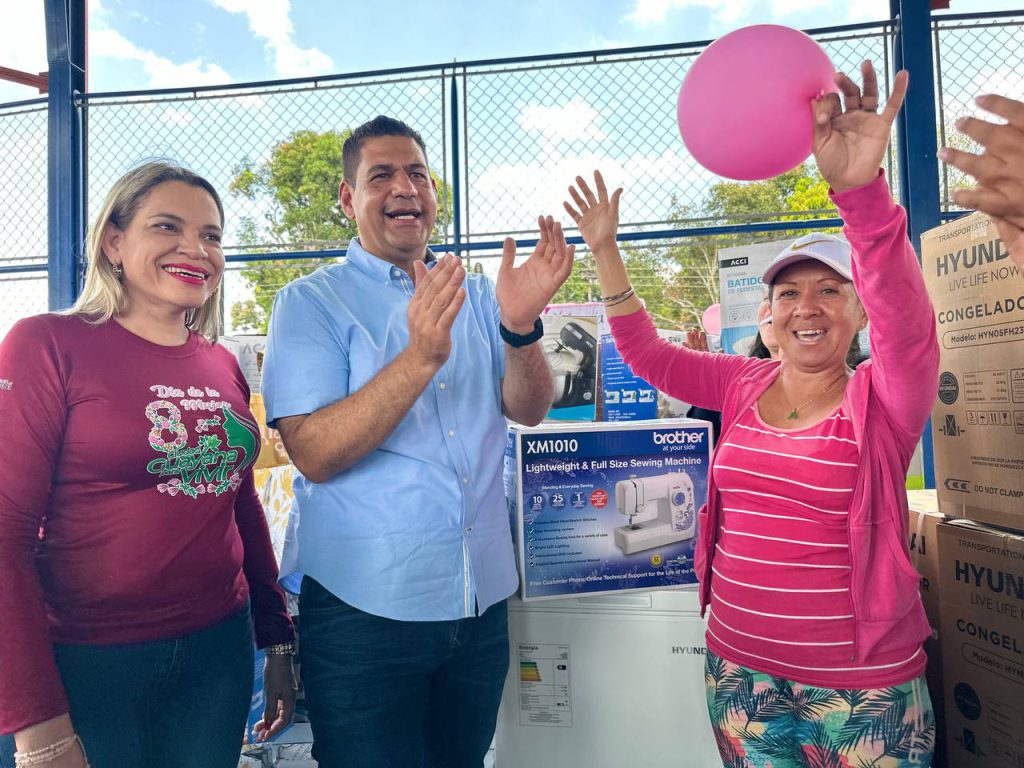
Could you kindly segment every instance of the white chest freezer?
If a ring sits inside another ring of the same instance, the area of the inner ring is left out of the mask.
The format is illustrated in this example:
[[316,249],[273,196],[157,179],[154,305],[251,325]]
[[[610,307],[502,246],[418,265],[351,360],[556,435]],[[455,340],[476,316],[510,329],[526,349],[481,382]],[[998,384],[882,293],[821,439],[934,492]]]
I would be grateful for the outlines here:
[[556,599],[525,604],[514,597],[509,603],[511,665],[497,722],[495,768],[638,768],[645,767],[708,768],[721,765],[707,714],[704,683],[705,623],[699,616],[695,589]]

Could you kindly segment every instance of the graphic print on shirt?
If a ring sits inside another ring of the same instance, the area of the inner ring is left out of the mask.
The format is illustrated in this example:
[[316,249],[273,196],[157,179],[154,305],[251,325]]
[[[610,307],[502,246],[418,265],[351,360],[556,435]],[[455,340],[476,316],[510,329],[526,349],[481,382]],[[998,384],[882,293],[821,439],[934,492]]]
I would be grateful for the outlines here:
[[[218,496],[239,487],[243,471],[255,462],[259,448],[258,427],[254,422],[235,413],[228,402],[221,399],[218,391],[208,387],[200,388],[191,386],[186,390],[163,385],[155,385],[149,388],[159,398],[147,404],[145,413],[152,426],[147,437],[150,447],[160,455],[147,464],[147,472],[163,479],[157,486],[159,492],[175,496],[179,493],[194,499],[203,494],[211,493]],[[196,420],[194,440],[182,420],[183,411],[199,411],[211,414]]]

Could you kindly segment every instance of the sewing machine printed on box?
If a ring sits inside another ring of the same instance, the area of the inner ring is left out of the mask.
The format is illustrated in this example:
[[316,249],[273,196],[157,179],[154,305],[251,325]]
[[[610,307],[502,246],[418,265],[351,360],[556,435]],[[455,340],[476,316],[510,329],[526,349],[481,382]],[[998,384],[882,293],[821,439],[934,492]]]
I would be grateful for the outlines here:
[[545,424],[535,427],[510,427],[505,466],[506,494],[515,533],[521,583],[520,596],[524,601],[579,595],[679,587],[695,583],[693,560],[697,512],[706,500],[711,437],[709,423],[700,420],[680,419],[633,422],[573,424]]

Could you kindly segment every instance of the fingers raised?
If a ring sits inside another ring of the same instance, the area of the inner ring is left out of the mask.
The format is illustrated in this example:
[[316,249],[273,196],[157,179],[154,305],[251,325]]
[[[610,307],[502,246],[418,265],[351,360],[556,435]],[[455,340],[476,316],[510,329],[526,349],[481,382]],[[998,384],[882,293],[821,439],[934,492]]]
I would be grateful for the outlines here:
[[[586,213],[588,211],[592,204],[587,202],[580,193],[575,186],[570,186],[569,191],[570,195],[575,203],[577,208],[580,212],[581,215]],[[577,177],[579,182],[580,177]]]
[[991,113],[1006,119],[1010,125],[1018,130],[1024,131],[1024,102],[997,95],[980,95],[975,102],[982,108]]
[[416,290],[412,301],[417,302],[425,307],[434,309],[435,315],[451,302],[453,296],[459,289],[465,277],[465,271],[457,257],[450,254],[445,256],[437,266],[428,271],[423,264],[418,262],[413,266],[417,273]]
[[862,88],[861,103],[862,109],[873,111],[877,110],[879,95],[878,83],[875,70],[870,60],[866,60],[861,63],[862,80],[863,84]]
[[583,194],[587,202],[591,206],[596,205],[598,201],[594,194],[585,180],[582,176],[577,176],[576,181],[579,188]]
[[955,167],[976,178],[997,178],[1004,167],[1003,162],[989,155],[981,155],[945,147],[940,150],[940,156],[943,161]]
[[980,210],[992,216],[1005,217],[1012,215],[1013,207],[1010,201],[1001,193],[986,188],[978,188],[973,190],[961,189],[953,191],[952,198],[956,204],[964,208]]
[[500,275],[509,271],[513,268],[516,255],[516,244],[512,237],[506,237],[503,243],[503,248],[499,272]]
[[897,115],[904,101],[908,86],[909,80],[909,73],[905,70],[901,70],[894,78],[892,91],[886,102],[882,115],[890,125],[894,122]]
[[616,220],[619,218],[619,203],[624,188],[620,187],[613,193],[611,200],[611,207]]
[[603,203],[608,201],[607,187],[600,171],[595,170],[594,176],[598,195],[598,201]]
[[842,113],[842,108],[839,96],[835,93],[828,93],[812,102],[812,108],[815,118],[815,125],[816,131],[820,133],[823,128],[827,134],[827,127],[831,120]]
[[861,89],[851,78],[844,73],[838,72],[833,79],[843,96],[843,101],[846,111],[856,111],[861,109]]

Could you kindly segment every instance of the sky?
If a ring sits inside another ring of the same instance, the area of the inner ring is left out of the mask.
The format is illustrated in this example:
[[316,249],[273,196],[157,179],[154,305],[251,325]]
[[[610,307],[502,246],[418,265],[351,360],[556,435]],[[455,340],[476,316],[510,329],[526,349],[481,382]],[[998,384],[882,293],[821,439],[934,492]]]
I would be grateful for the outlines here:
[[[748,24],[775,23],[805,29],[887,19],[889,0],[393,0],[388,4],[327,0],[89,0],[89,91],[94,93],[253,82],[502,58],[710,40]],[[674,105],[688,58],[650,57],[643,63],[534,68],[518,73],[478,71],[469,81],[463,144],[468,170],[463,180],[463,233],[488,242],[508,234],[529,237],[539,212],[561,216],[566,187],[576,175],[600,166],[610,184],[625,185],[622,226],[659,228],[674,202],[697,206],[715,177],[695,163],[680,140]],[[432,166],[451,179],[451,156],[445,156],[444,82],[434,72],[398,83],[349,85],[294,92],[278,89],[227,98],[166,97],[132,103],[108,98],[89,111],[89,216],[115,178],[140,161],[159,156],[177,160],[207,176],[225,197],[229,248],[245,221],[265,220],[268,201],[248,201],[229,191],[240,162],[263,162],[294,130],[334,130],[359,124],[385,109],[407,120],[423,132]],[[39,261],[46,252],[46,110],[26,106],[9,112],[0,132],[1,233],[6,243],[2,259]],[[970,111],[973,95],[988,91],[1024,96],[1024,26],[985,35],[952,35],[944,112],[949,120]],[[38,73],[46,69],[42,0],[6,0],[0,27],[0,66]],[[45,278],[33,274],[31,300],[24,284],[0,283],[0,305],[20,316],[45,309]],[[834,62],[849,71],[864,57],[881,58],[881,38],[824,43]],[[950,12],[971,13],[1024,7],[1024,0],[952,0]],[[0,82],[0,105],[39,97],[33,88]]]
[[[90,37],[89,90],[108,91],[235,83],[496,58],[711,39],[737,27],[758,23],[779,23],[803,29],[887,18],[889,0],[492,0],[434,0],[430,1],[394,0],[386,5],[340,0],[177,0],[173,4],[146,0],[88,0]],[[33,73],[46,70],[42,0],[6,2],[0,32],[0,65]],[[952,0],[950,12],[1009,10],[1023,6],[1021,0]],[[0,82],[0,103],[38,97],[37,91],[25,86]]]

